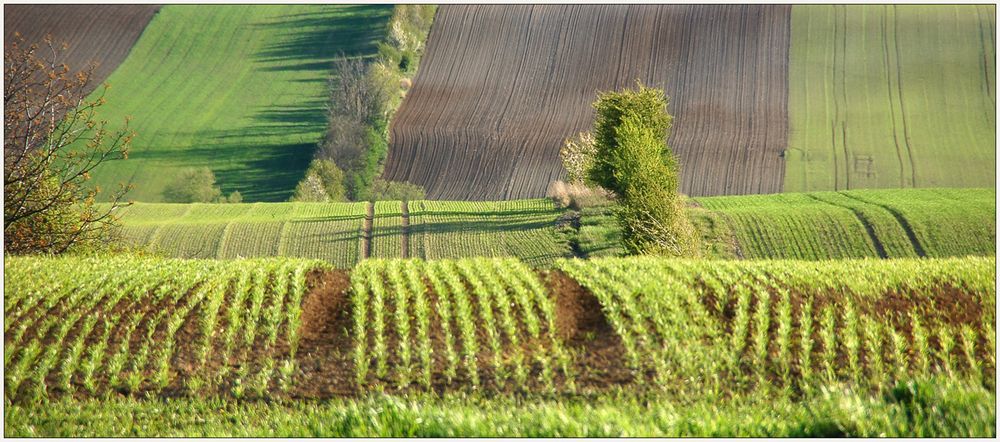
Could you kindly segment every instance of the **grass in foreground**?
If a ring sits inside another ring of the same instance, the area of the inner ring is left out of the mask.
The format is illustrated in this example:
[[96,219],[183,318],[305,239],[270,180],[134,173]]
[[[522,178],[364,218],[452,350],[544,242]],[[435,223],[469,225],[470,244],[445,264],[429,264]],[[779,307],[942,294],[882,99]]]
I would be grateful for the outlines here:
[[321,403],[240,403],[199,400],[140,401],[116,399],[105,401],[65,401],[39,406],[6,405],[4,435],[8,437],[351,437],[672,437],[694,436],[701,437],[995,437],[996,393],[976,385],[940,378],[928,378],[900,383],[883,395],[871,396],[840,387],[823,388],[813,397],[800,401],[760,396],[725,400],[704,399],[683,404],[660,398],[645,399],[627,396],[580,399],[437,397],[374,396]]

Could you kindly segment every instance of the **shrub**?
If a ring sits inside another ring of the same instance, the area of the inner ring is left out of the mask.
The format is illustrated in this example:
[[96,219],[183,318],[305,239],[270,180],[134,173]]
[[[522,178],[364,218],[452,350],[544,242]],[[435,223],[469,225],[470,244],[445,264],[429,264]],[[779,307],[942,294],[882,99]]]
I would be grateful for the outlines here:
[[566,139],[559,153],[564,168],[567,172],[567,182],[571,184],[584,184],[587,179],[588,170],[592,167],[594,160],[595,148],[593,136],[588,132],[581,132],[573,137]]
[[598,187],[592,187],[581,184],[568,183],[558,180],[550,183],[546,195],[561,207],[568,208],[575,210],[580,210],[586,207],[594,207],[608,204],[613,196],[609,194],[606,190]]
[[616,194],[621,204],[615,211],[623,232],[623,244],[627,252],[634,254],[655,254],[673,256],[695,256],[700,253],[695,229],[685,214],[683,202],[678,192],[678,163],[666,143],[673,118],[666,112],[667,100],[662,90],[647,88],[639,83],[638,89],[600,94],[594,106],[597,112],[594,128],[594,161],[588,174],[592,181]]
[[226,200],[226,202],[231,203],[242,203],[242,196],[240,192],[239,191],[235,191],[231,193],[230,194]]
[[88,183],[92,171],[105,161],[127,159],[131,141],[135,134],[128,126],[128,117],[122,129],[115,131],[108,128],[108,122],[97,117],[105,102],[106,85],[87,98],[95,64],[76,72],[64,63],[69,46],[57,44],[47,35],[41,45],[27,45],[19,33],[15,34],[5,42],[4,59],[4,253],[60,253],[83,247],[105,246],[115,239],[117,228],[116,209],[126,205],[124,198],[132,185],[123,183],[116,189],[104,189],[103,199],[111,203],[102,207],[95,203],[102,189]]
[[169,185],[163,191],[164,201],[174,203],[199,203],[218,202],[222,192],[216,184],[215,174],[207,167],[183,169]]
[[397,200],[404,201],[419,200],[425,198],[425,191],[423,187],[418,185],[407,182],[389,181],[377,177],[373,184],[370,200],[375,201],[393,201]]
[[304,178],[297,186],[294,194],[290,201],[316,202],[335,202],[346,201],[346,191],[344,185],[344,173],[332,161],[321,159],[316,159],[311,162]]

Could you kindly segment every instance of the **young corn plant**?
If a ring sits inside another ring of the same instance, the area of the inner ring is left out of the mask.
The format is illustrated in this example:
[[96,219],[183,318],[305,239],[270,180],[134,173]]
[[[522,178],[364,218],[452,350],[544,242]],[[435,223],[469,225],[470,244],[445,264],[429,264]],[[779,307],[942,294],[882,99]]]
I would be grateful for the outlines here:
[[448,383],[451,383],[457,375],[457,371],[459,360],[459,355],[455,348],[455,338],[451,326],[453,318],[453,308],[449,299],[449,291],[443,279],[440,277],[438,267],[433,265],[428,264],[426,267],[428,280],[429,280],[436,296],[435,309],[439,318],[444,339],[446,366],[444,370],[444,375]]
[[917,314],[911,312],[911,327],[913,338],[913,350],[916,361],[917,368],[922,375],[930,374],[930,361],[929,357],[930,351],[926,330]]
[[406,279],[409,289],[413,296],[413,309],[417,324],[416,334],[421,370],[421,382],[425,388],[430,389],[432,374],[432,348],[429,330],[431,318],[431,314],[427,298],[426,287],[421,275],[423,269],[420,261],[407,261],[404,268]]
[[370,261],[366,263],[367,265],[368,276],[367,278],[372,296],[371,309],[372,314],[373,340],[373,350],[376,359],[375,370],[376,377],[381,378],[385,378],[387,374],[387,346],[386,342],[384,313],[386,296],[383,281],[382,270],[384,263],[380,261]]
[[820,336],[823,346],[823,350],[821,356],[822,360],[821,362],[827,382],[834,382],[837,377],[835,369],[836,347],[836,338],[835,315],[833,309],[828,305],[823,308],[821,312],[820,327]]
[[412,354],[411,343],[410,323],[411,317],[408,309],[410,302],[410,294],[403,275],[401,261],[397,260],[392,260],[387,263],[386,273],[389,281],[395,309],[394,315],[396,330],[399,337],[398,341],[400,362],[396,369],[399,386],[403,387],[410,384],[411,376],[411,358]]
[[352,328],[353,332],[354,352],[355,380],[360,387],[364,385],[369,371],[370,359],[367,350],[368,293],[366,274],[359,270],[351,275],[351,293],[350,297],[353,313],[353,321]]

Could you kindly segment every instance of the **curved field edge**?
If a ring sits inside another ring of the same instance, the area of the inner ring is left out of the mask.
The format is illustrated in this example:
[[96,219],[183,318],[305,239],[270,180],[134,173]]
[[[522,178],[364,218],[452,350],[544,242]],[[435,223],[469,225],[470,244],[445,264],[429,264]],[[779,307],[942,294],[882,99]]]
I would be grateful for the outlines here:
[[725,397],[760,394],[804,398],[820,393],[822,385],[847,384],[860,391],[879,392],[907,378],[937,375],[992,387],[995,362],[995,258],[976,258],[824,261],[696,261],[643,258],[557,261],[558,270],[534,271],[516,259],[410,260],[367,260],[348,274],[313,260],[273,259],[222,261],[161,259],[124,256],[112,258],[5,258],[5,396],[21,405],[65,397],[191,397],[299,399],[356,396],[372,391],[403,393],[491,392],[571,396],[618,392],[659,394],[674,398]]
[[134,182],[133,199],[152,202],[163,201],[162,191],[186,168],[207,167],[213,171],[225,195],[238,190],[246,201],[286,201],[306,170],[309,161],[326,128],[327,80],[332,73],[332,60],[341,53],[354,57],[375,55],[377,42],[385,35],[392,5],[165,5],[151,21],[122,64],[107,79],[115,86],[106,93],[107,104],[101,108],[101,118],[117,125],[131,115],[130,127],[137,132],[128,160],[107,161],[94,172],[93,184],[105,188],[116,188],[119,182]]
[[692,195],[771,193],[781,191],[784,168],[780,154],[786,148],[789,5],[443,5],[439,10],[420,72],[392,122],[390,149],[384,176],[390,180],[409,181],[424,186],[430,199],[486,200],[543,197],[550,182],[564,176],[557,152],[564,139],[590,127],[596,91],[633,87],[637,79],[664,89],[671,100],[669,111],[675,116],[670,145],[681,159],[681,190]]
[[663,399],[641,400],[631,397],[520,400],[508,398],[374,396],[315,404],[224,403],[201,400],[138,401],[125,399],[58,402],[41,407],[7,404],[4,412],[6,437],[264,437],[443,437],[995,437],[996,393],[974,385],[936,377],[898,384],[892,394],[877,398],[832,385],[827,394],[803,401],[769,398],[750,398],[682,404]]
[[5,4],[4,9],[4,42],[10,42],[15,33],[20,33],[27,44],[40,43],[46,35],[51,35],[55,44],[67,43],[64,62],[73,70],[80,70],[92,62],[98,63],[86,93],[99,87],[126,57],[160,7],[156,5],[20,5]]

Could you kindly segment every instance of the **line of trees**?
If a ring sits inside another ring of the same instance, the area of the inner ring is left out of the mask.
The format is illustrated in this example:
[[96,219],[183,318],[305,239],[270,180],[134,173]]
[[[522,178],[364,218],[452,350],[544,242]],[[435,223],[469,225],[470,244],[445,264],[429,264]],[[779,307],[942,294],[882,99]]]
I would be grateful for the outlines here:
[[419,199],[425,197],[422,187],[407,183],[388,182],[380,178],[389,149],[388,124],[410,84],[410,78],[416,71],[436,8],[434,5],[396,5],[391,19],[388,34],[379,45],[379,54],[374,60],[342,55],[335,60],[332,71],[337,75],[328,81],[329,101],[327,113],[327,130],[317,149],[314,160],[292,197],[292,201],[328,201],[392,199]]

